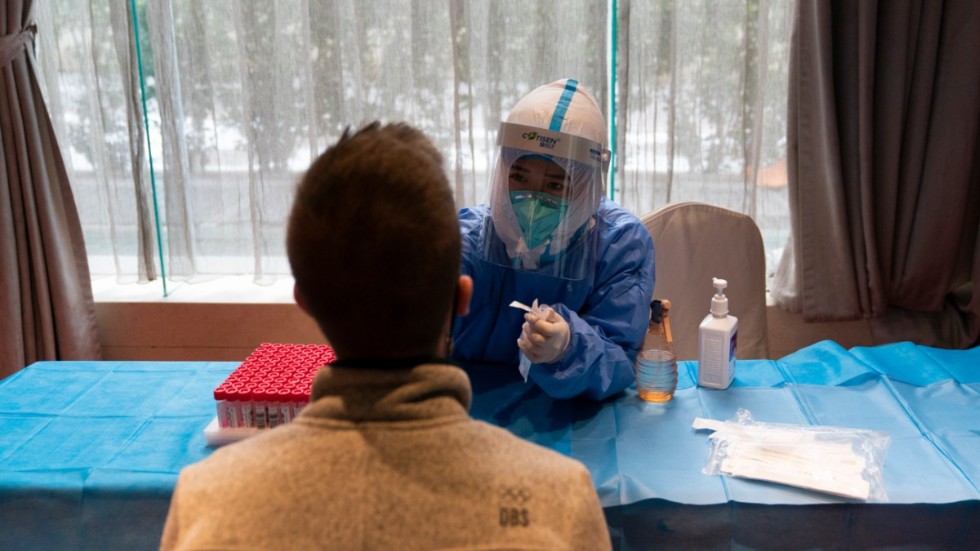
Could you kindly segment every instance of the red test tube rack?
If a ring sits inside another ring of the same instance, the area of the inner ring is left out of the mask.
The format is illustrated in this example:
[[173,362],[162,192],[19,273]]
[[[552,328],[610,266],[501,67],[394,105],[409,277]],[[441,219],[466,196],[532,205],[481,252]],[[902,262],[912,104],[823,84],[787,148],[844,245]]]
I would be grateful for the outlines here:
[[324,345],[263,343],[214,390],[219,428],[270,428],[290,422],[309,401],[310,392],[316,371],[337,359],[331,346]]

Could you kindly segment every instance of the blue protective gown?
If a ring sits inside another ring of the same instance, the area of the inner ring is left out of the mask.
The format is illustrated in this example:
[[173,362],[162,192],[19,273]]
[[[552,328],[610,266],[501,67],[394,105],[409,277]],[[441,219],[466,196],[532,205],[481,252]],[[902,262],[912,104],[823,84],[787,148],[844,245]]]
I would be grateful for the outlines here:
[[[649,323],[650,305],[655,279],[653,242],[647,230],[635,216],[604,197],[595,217],[597,237],[594,268],[582,280],[565,280],[507,267],[505,255],[489,262],[485,257],[481,235],[484,219],[490,213],[485,205],[461,210],[459,215],[463,242],[462,272],[474,279],[474,291],[468,315],[457,320],[453,332],[453,358],[465,367],[467,363],[495,364],[518,373],[519,350],[517,343],[526,312],[508,305],[515,300],[530,305],[535,299],[554,308],[569,324],[571,336],[569,347],[562,359],[555,363],[531,365],[529,377],[549,395],[558,398],[582,396],[600,400],[627,388],[634,381],[634,363]],[[502,243],[498,241],[499,249],[495,254],[504,255]]]

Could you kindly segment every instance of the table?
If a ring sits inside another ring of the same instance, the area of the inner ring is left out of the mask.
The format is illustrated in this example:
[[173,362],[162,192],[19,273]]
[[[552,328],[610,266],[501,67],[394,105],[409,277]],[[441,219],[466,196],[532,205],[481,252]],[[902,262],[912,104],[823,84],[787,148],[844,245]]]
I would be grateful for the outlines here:
[[[869,548],[908,545],[917,548],[980,549],[980,347],[963,351],[940,350],[906,343],[846,350],[826,340],[779,360],[739,361],[733,386],[724,392],[695,387],[696,362],[681,362],[677,395],[667,405],[641,402],[632,389],[604,402],[551,399],[516,375],[486,366],[467,366],[474,388],[473,416],[507,427],[514,433],[581,460],[591,471],[617,549],[679,548],[692,549]],[[152,549],[156,546],[179,469],[210,454],[202,431],[215,415],[211,391],[239,364],[224,362],[39,362],[0,382],[0,549]],[[757,421],[876,429],[892,436],[883,472],[889,503],[863,503],[773,484],[702,474],[709,451],[707,435],[690,428],[695,417],[731,420],[738,408],[747,408]]]
[[[676,397],[665,405],[642,402],[633,390],[600,404],[583,401],[556,401],[518,380],[497,388],[498,377],[470,368],[477,397],[473,414],[511,429],[515,433],[579,459],[589,467],[605,510],[615,547],[622,549],[864,549],[908,546],[905,549],[980,549],[980,347],[967,350],[944,350],[904,343],[847,350],[826,340],[778,360],[739,361],[731,388],[721,391],[696,387],[696,362],[681,362]],[[892,436],[882,476],[890,499],[884,504],[858,502],[767,483],[701,474],[710,452],[706,433],[690,428],[695,417],[732,420],[739,408],[749,409],[757,421],[881,430]]]

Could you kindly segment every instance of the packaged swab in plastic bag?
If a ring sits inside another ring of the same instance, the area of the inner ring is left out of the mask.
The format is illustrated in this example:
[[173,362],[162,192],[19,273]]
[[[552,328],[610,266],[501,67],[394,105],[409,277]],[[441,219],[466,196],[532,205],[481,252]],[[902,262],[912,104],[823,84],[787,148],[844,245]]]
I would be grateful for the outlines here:
[[887,502],[887,495],[882,478],[882,470],[890,439],[889,434],[879,431],[828,426],[775,424],[755,422],[748,410],[739,409],[734,421],[720,421],[696,417],[693,426],[696,430],[710,430],[711,450],[707,466],[701,471],[709,475],[721,475],[769,481],[864,501]]

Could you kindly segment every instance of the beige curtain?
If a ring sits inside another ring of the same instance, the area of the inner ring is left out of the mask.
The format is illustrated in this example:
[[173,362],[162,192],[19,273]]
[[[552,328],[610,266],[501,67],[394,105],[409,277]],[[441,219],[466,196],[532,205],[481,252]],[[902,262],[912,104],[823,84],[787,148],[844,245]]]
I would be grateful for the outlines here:
[[802,313],[807,321],[871,318],[872,334],[877,342],[905,340],[942,347],[967,347],[980,341],[980,239],[980,62],[980,4],[973,0],[839,1],[800,0],[792,45],[789,103],[788,148],[792,240],[774,280],[773,293],[779,305]]
[[37,28],[34,24],[32,0],[6,0],[4,9],[0,11],[0,199],[0,359],[0,377],[8,375],[35,361],[67,359],[100,359],[87,261],[80,225],[66,171],[38,83],[34,44]]

